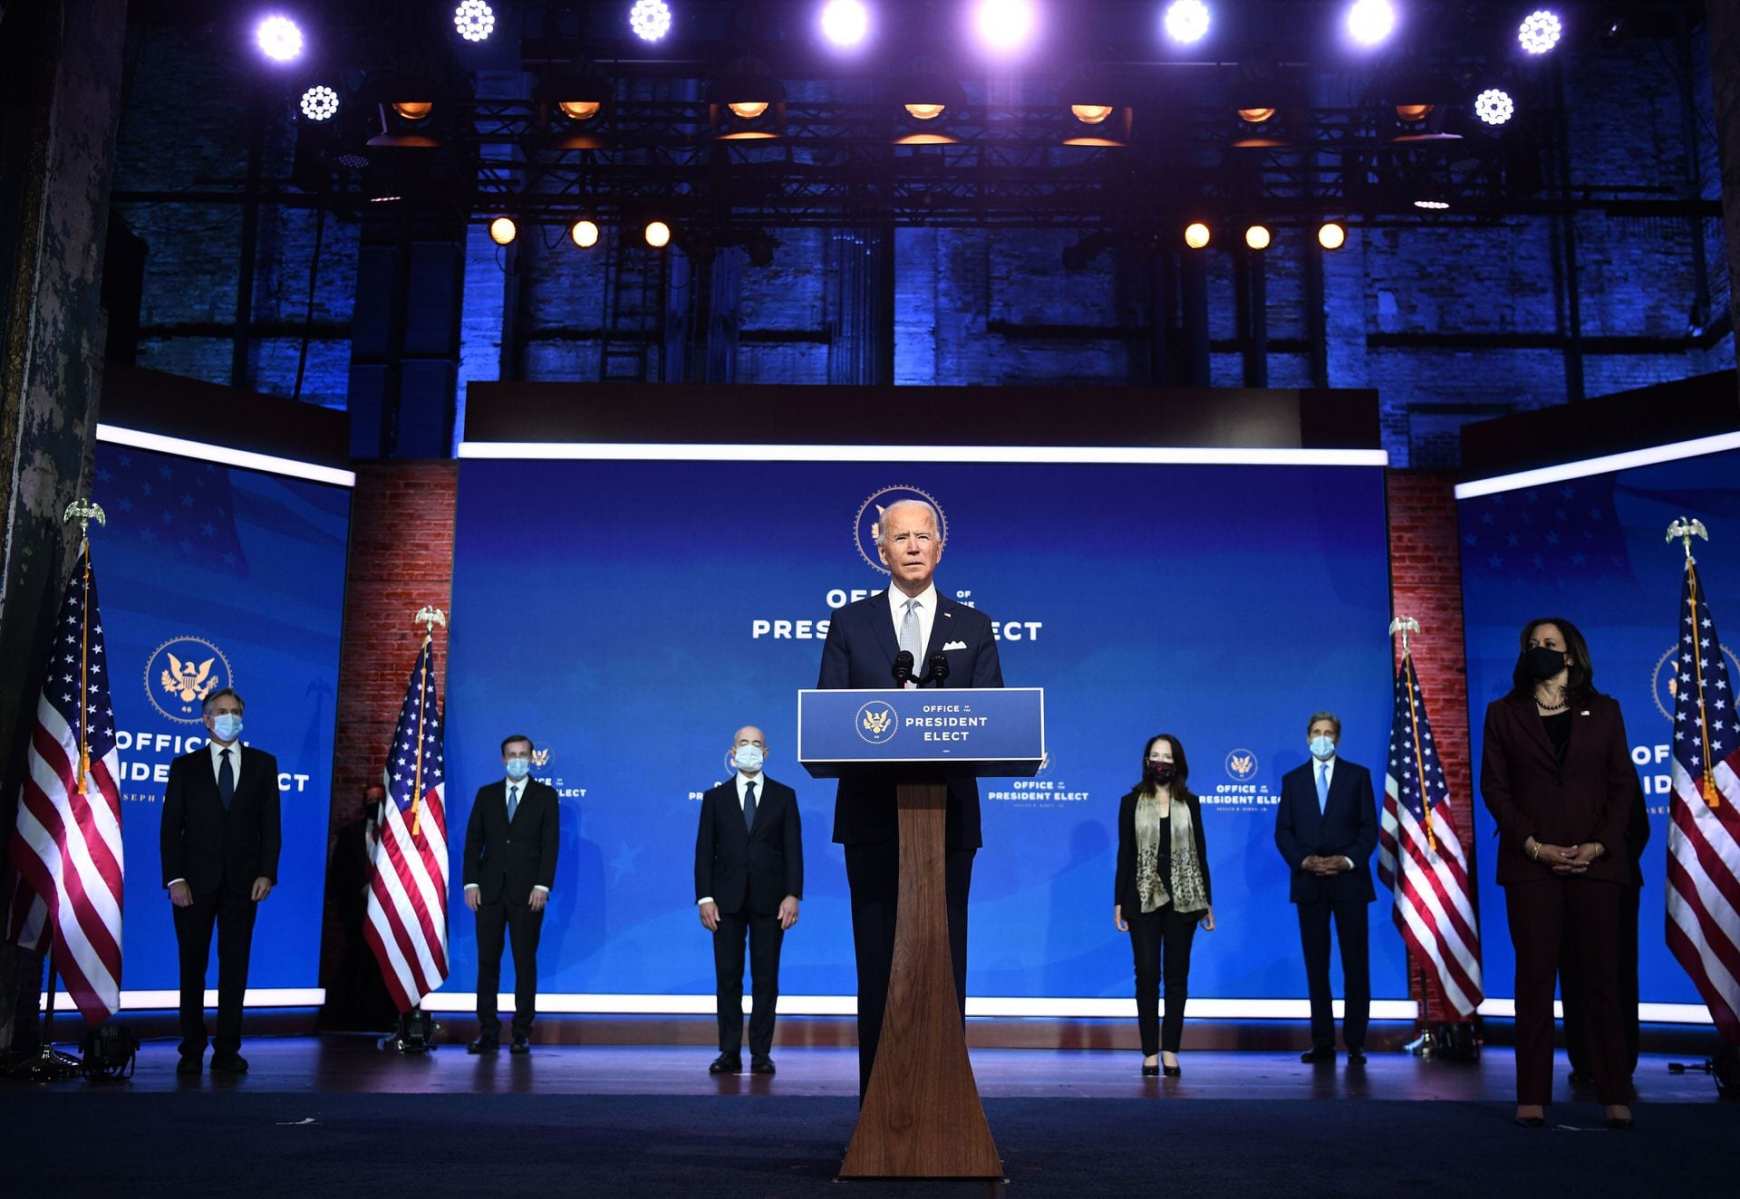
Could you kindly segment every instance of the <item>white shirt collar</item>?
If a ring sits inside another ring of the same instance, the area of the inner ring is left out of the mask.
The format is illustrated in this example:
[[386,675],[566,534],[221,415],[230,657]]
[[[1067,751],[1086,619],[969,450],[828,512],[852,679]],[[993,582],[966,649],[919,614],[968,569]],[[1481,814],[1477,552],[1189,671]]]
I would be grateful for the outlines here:
[[230,761],[233,769],[239,769],[242,746],[239,740],[227,746],[221,745],[214,740],[207,742],[214,768],[221,768],[222,759],[221,754],[226,750],[231,751]]
[[916,597],[909,597],[897,587],[891,583],[886,591],[889,600],[891,612],[897,626],[904,616],[906,601],[910,598],[919,600],[919,612],[934,615],[937,610],[938,600],[934,580]]
[[1325,760],[1320,760],[1312,757],[1313,775],[1324,774],[1327,780],[1332,781],[1336,763],[1338,759],[1338,753]]

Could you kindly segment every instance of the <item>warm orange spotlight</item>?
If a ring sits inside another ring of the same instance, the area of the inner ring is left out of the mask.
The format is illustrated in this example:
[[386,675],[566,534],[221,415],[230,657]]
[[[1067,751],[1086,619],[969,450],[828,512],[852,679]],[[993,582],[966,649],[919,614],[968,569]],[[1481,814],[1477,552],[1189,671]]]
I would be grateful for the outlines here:
[[1188,224],[1184,232],[1184,239],[1187,246],[1194,251],[1206,248],[1210,244],[1211,238],[1210,227],[1200,221]]
[[911,103],[904,106],[907,113],[915,120],[926,121],[937,119],[945,110],[946,105],[938,103]]
[[747,121],[757,119],[765,113],[769,106],[768,102],[741,101],[729,103],[727,106],[732,113],[739,118]]
[[403,119],[415,122],[426,119],[432,111],[433,105],[431,101],[406,101],[393,101],[391,106],[395,113]]
[[1317,240],[1322,249],[1329,251],[1336,251],[1343,247],[1346,241],[1346,231],[1344,226],[1339,223],[1331,221],[1323,223],[1317,231]]
[[1277,111],[1276,107],[1250,107],[1237,109],[1237,114],[1242,121],[1251,124],[1261,124],[1267,122],[1275,116]]
[[600,101],[563,100],[558,102],[557,108],[564,116],[573,121],[580,122],[590,120],[600,112],[602,106]]
[[1250,250],[1259,252],[1267,249],[1272,241],[1272,234],[1268,227],[1261,224],[1253,224],[1246,228],[1244,236],[1245,243]]
[[600,230],[596,223],[588,219],[579,219],[572,224],[570,230],[570,237],[576,247],[583,249],[591,248],[597,244],[600,236]]
[[1071,105],[1071,113],[1075,118],[1085,124],[1096,125],[1104,122],[1114,110],[1113,106],[1105,105]]
[[645,226],[644,235],[647,245],[655,249],[665,248],[669,244],[672,235],[670,227],[662,221],[655,220],[650,222]]
[[517,227],[515,222],[507,216],[498,216],[489,224],[489,234],[491,238],[497,245],[505,246],[513,242],[517,235]]

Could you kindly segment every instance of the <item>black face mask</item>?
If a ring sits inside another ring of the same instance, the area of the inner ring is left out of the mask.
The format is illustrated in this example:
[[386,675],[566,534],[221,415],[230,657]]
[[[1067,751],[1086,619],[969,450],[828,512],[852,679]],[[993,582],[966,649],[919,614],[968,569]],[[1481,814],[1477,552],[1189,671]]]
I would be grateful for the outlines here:
[[1156,765],[1150,765],[1148,770],[1151,780],[1155,783],[1162,786],[1169,785],[1176,780],[1176,769],[1173,763],[1163,763]]
[[1567,666],[1566,656],[1563,651],[1537,646],[1524,651],[1522,655],[1523,662],[1530,676],[1539,682],[1553,677]]

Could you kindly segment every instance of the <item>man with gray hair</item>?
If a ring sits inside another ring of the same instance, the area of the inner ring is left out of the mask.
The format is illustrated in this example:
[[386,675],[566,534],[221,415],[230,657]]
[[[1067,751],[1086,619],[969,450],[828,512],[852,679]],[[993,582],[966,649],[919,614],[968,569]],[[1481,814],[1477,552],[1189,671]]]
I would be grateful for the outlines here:
[[[948,687],[1002,687],[1003,681],[992,621],[979,611],[941,596],[932,578],[944,548],[937,512],[921,500],[902,500],[887,507],[878,522],[877,545],[892,582],[888,589],[835,611],[826,637],[817,687],[823,689],[887,688],[896,685],[895,664],[902,653],[910,654],[913,671],[925,682]],[[896,782],[887,772],[869,771],[842,776],[838,784],[833,840],[843,845],[851,902],[858,983],[860,1098],[866,1092],[878,1045],[892,965],[900,871]],[[978,785],[971,775],[950,775],[945,823],[946,901],[956,994],[964,1015],[967,953],[967,904],[975,851],[982,844]]]
[[1292,872],[1290,897],[1297,909],[1310,1001],[1312,1046],[1300,1059],[1309,1063],[1333,1063],[1335,1055],[1332,998],[1329,973],[1331,921],[1337,931],[1344,973],[1345,1003],[1343,1035],[1350,1065],[1362,1065],[1370,1005],[1368,907],[1376,899],[1369,864],[1378,840],[1377,812],[1369,769],[1337,757],[1342,723],[1332,712],[1315,712],[1306,729],[1310,760],[1284,775],[1276,818],[1275,843]]

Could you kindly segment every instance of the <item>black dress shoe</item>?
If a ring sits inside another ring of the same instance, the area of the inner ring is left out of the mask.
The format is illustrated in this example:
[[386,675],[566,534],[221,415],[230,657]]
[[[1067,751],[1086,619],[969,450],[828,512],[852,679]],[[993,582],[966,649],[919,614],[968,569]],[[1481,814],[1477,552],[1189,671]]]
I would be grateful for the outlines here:
[[180,1057],[176,1069],[176,1075],[181,1076],[198,1076],[202,1073],[203,1063],[203,1056],[185,1055]]
[[741,1073],[742,1069],[742,1064],[740,1056],[721,1053],[708,1067],[709,1074]]
[[1160,1070],[1158,1063],[1152,1064],[1144,1063],[1141,1068],[1141,1072],[1144,1077],[1158,1077]]
[[498,1052],[500,1048],[499,1040],[492,1037],[481,1037],[467,1044],[467,1053],[472,1055],[493,1054]]
[[514,1055],[525,1055],[529,1053],[529,1039],[524,1036],[515,1036],[512,1040],[510,1047],[510,1053]]
[[754,1056],[751,1062],[751,1074],[772,1075],[776,1072],[774,1064],[770,1056]]
[[211,1069],[215,1073],[245,1074],[249,1069],[247,1060],[240,1055],[235,1053],[214,1055],[211,1064]]
[[1349,1048],[1347,1051],[1347,1064],[1350,1066],[1362,1066],[1366,1064],[1366,1055],[1363,1048]]
[[1331,1047],[1314,1047],[1300,1055],[1300,1062],[1310,1064],[1333,1062],[1335,1058],[1335,1050]]

